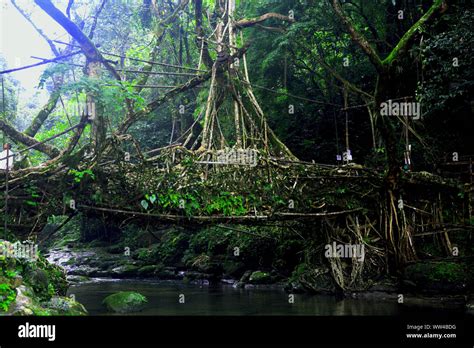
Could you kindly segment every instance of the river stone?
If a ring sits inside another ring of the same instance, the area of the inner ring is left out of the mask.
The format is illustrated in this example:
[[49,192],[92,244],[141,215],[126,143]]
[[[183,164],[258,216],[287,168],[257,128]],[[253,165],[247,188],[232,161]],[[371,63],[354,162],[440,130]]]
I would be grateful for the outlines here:
[[68,275],[67,278],[68,282],[71,283],[82,283],[90,281],[91,279],[90,277],[81,275]]
[[17,288],[23,284],[23,277],[20,275],[16,275],[12,281],[11,285],[13,288]]
[[16,290],[17,293],[15,301],[10,305],[9,314],[17,316],[23,316],[32,315],[34,311],[30,310],[33,305],[33,301],[31,297],[32,291],[22,284],[21,286],[17,287]]
[[110,295],[104,299],[103,303],[107,308],[111,312],[120,313],[124,313],[137,312],[143,310],[144,306],[148,302],[146,297],[136,292],[127,291],[125,292],[120,292]]
[[92,276],[98,272],[99,270],[98,268],[94,268],[87,265],[81,265],[70,269],[68,273],[70,275],[84,276],[88,277]]
[[43,290],[48,288],[49,283],[48,276],[47,272],[39,268],[30,271],[27,276],[30,279],[28,279],[31,284],[34,284],[34,287]]
[[155,272],[155,274],[157,278],[162,279],[171,280],[178,279],[179,277],[176,273],[176,269],[172,267],[167,267],[161,268],[160,266]]
[[252,273],[249,279],[249,283],[254,284],[266,284],[271,283],[271,275],[268,273],[261,271],[256,271]]
[[288,293],[293,293],[291,294],[298,293],[304,293],[305,291],[305,290],[301,284],[299,282],[295,281],[290,281],[284,286],[284,290]]
[[472,299],[466,303],[466,309],[469,314],[474,315],[474,299]]
[[123,266],[119,266],[112,269],[112,273],[117,276],[121,277],[132,276],[136,276],[138,272],[139,267],[134,265],[121,265]]
[[448,262],[426,263],[420,262],[406,266],[403,276],[406,285],[406,281],[412,282],[416,285],[416,289],[426,293],[438,293],[449,294],[454,293],[458,294],[464,292],[467,288],[467,284],[470,282],[468,273],[460,263]]
[[252,271],[248,270],[247,272],[246,270],[238,282],[237,281],[234,285],[235,288],[244,288],[246,283],[248,282],[251,275],[252,275]]
[[56,315],[75,316],[83,316],[88,314],[88,313],[84,306],[71,298],[67,297],[55,296],[50,301],[45,304],[46,308],[54,310]]
[[155,265],[147,265],[140,268],[139,268],[137,272],[139,276],[149,276],[154,275],[155,272],[157,268]]

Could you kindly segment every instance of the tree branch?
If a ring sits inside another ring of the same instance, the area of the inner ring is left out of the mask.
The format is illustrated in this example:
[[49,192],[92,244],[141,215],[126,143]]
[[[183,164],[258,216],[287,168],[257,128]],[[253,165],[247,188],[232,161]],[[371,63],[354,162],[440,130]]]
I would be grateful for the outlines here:
[[353,40],[359,45],[368,57],[371,62],[379,73],[383,73],[385,71],[385,67],[382,61],[377,53],[365,37],[356,30],[354,25],[348,16],[344,12],[338,0],[332,0],[332,5],[337,15],[346,27]]
[[265,21],[269,19],[278,19],[282,21],[286,21],[292,23],[294,22],[294,20],[287,16],[280,14],[271,12],[260,16],[256,18],[248,19],[243,19],[236,22],[235,25],[238,28],[243,28],[250,27]]
[[390,53],[381,63],[386,66],[390,66],[394,61],[407,52],[408,45],[413,37],[421,26],[431,19],[433,15],[437,13],[440,10],[445,11],[447,4],[446,6],[445,0],[434,0],[433,4],[427,12],[406,32],[395,47]]
[[195,29],[197,37],[196,42],[198,49],[202,49],[202,58],[204,63],[208,69],[212,69],[214,63],[212,58],[210,55],[207,42],[204,39],[204,31],[202,27],[203,20],[202,11],[202,0],[194,0],[195,17],[196,27]]
[[51,158],[57,157],[61,153],[58,149],[50,145],[43,143],[41,143],[35,139],[18,131],[12,126],[5,121],[0,119],[0,128],[8,137],[17,142],[19,142],[29,147],[31,146],[35,146],[35,149],[46,154]]
[[102,63],[117,80],[121,80],[120,76],[117,72],[102,56],[96,47],[88,37],[78,27],[59,10],[54,6],[50,0],[35,0],[35,3],[40,7],[52,18],[59,24],[77,41],[83,52],[90,61],[98,61]]
[[70,13],[72,6],[73,6],[74,0],[69,0],[68,3],[66,11],[67,17],[70,19],[71,16]]
[[5,74],[17,71],[19,71],[46,64],[53,62],[56,62],[69,57],[76,55],[80,53],[80,51],[76,51],[76,52],[71,53],[61,56],[51,59],[45,59],[38,63],[32,64],[25,66],[17,68],[10,69],[2,71],[0,71],[0,74]]
[[[202,75],[198,75],[182,85],[175,88],[169,91],[152,101],[147,105],[146,110],[131,115],[118,127],[118,133],[121,134],[125,133],[131,125],[146,114],[151,112],[168,100],[169,98],[199,85],[210,79],[213,71],[208,71]],[[228,57],[227,61],[222,62],[218,67],[218,71],[223,71],[228,68],[229,64],[234,61],[235,58],[241,58],[245,53],[248,49],[250,44],[248,42],[234,54]]]
[[32,122],[30,126],[25,130],[24,134],[31,137],[34,137],[41,127],[44,122],[55,108],[60,95],[58,91],[54,91],[50,96],[48,101],[39,112]]
[[98,19],[105,5],[107,0],[103,0],[101,4],[99,6],[93,18],[94,18],[91,27],[88,37],[91,41],[93,39],[94,33],[97,25]]

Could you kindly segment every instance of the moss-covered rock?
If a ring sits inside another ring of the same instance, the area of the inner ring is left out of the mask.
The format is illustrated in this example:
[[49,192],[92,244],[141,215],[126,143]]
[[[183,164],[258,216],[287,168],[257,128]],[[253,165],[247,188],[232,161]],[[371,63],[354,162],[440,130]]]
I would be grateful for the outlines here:
[[152,276],[155,275],[156,269],[157,271],[157,266],[153,265],[147,265],[138,269],[137,274],[142,277]]
[[254,284],[267,284],[272,282],[272,278],[270,274],[266,272],[260,271],[256,271],[251,274],[249,279],[249,283]]
[[15,299],[8,308],[6,314],[11,315],[23,316],[24,315],[33,315],[33,311],[32,309],[35,305],[33,300],[34,294],[30,289],[23,285],[22,285],[15,289]]
[[465,307],[466,307],[467,314],[468,313],[472,315],[474,315],[474,298],[472,298],[468,301],[467,302]]
[[50,284],[47,272],[42,269],[38,268],[33,268],[27,271],[26,276],[27,281],[31,286],[34,290],[34,291],[43,297],[48,297],[48,288]]
[[233,277],[237,277],[242,276],[245,270],[245,265],[243,262],[235,261],[231,260],[231,261],[227,260],[223,264],[224,275],[227,276]]
[[112,274],[118,277],[134,277],[138,275],[138,271],[140,267],[135,265],[129,264],[128,265],[124,265],[116,267],[112,269]]
[[244,288],[246,283],[250,282],[249,281],[250,276],[252,275],[252,271],[248,270],[247,272],[246,270],[240,279],[235,285],[235,287],[240,288]]
[[148,302],[146,297],[136,292],[120,292],[110,295],[104,299],[103,303],[107,308],[111,312],[120,313],[124,313],[137,312],[143,310],[144,306]]
[[[64,269],[56,265],[50,263],[40,255],[35,259],[18,258],[13,255],[1,255],[0,260],[0,315],[83,315],[87,313],[82,305],[71,299],[64,297],[66,293],[68,286]],[[3,246],[8,245],[9,242],[0,240],[0,242]],[[57,305],[60,303],[64,304],[61,306]]]
[[288,281],[288,283],[286,287],[287,291],[294,292],[298,292],[302,289],[307,292],[316,293],[336,293],[336,288],[333,279],[328,268],[324,266],[314,266],[304,263],[302,263],[296,267]]
[[469,287],[469,284],[472,284],[471,273],[466,270],[463,264],[452,262],[446,262],[426,263],[420,262],[406,267],[404,271],[404,280],[415,284],[417,290],[424,292],[439,292],[454,293],[466,291]]
[[44,306],[51,310],[52,315],[78,316],[88,315],[87,311],[84,306],[73,299],[69,297],[63,297],[55,296],[48,302]]

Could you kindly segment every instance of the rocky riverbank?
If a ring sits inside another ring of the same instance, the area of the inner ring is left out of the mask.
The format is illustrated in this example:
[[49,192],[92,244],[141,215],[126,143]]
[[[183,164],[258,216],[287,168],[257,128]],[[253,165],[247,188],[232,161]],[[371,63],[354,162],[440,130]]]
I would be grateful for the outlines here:
[[[68,286],[65,270],[59,266],[49,263],[47,260],[40,256],[34,259],[30,259],[11,255],[5,256],[4,254],[0,256],[0,315],[87,315],[86,309],[73,298],[66,297]],[[3,250],[8,250],[12,244],[8,242],[0,239],[0,247]]]
[[468,261],[426,261],[409,264],[395,276],[387,276],[370,255],[353,281],[354,263],[341,259],[340,270],[347,281],[343,290],[336,280],[330,261],[313,253],[311,257],[303,257],[301,253],[315,248],[305,247],[298,238],[282,229],[246,226],[245,233],[240,233],[241,228],[224,229],[218,226],[204,226],[192,230],[178,226],[163,226],[150,232],[129,224],[122,229],[107,227],[106,240],[100,223],[94,220],[84,222],[76,217],[51,238],[46,238],[64,219],[59,216],[48,226],[40,237],[47,242],[40,245],[41,254],[46,256],[35,263],[17,259],[3,259],[0,298],[7,313],[14,314],[51,314],[86,313],[73,300],[64,298],[68,285],[92,281],[96,278],[168,280],[205,285],[224,283],[239,288],[276,286],[285,289],[288,294],[306,293],[334,295],[339,297],[362,298],[371,298],[398,302],[401,294],[406,302],[429,299],[435,302],[461,304],[472,310],[473,271]]
[[323,267],[314,270],[315,277],[311,281],[303,276],[299,277],[284,278],[273,272],[258,270],[247,270],[239,277],[233,277],[227,274],[217,275],[179,267],[164,266],[160,264],[150,264],[140,257],[145,251],[141,249],[134,253],[117,253],[117,248],[90,247],[82,249],[64,247],[51,250],[48,257],[49,261],[62,267],[66,271],[68,280],[71,284],[93,281],[97,278],[130,279],[172,280],[206,285],[219,282],[232,285],[237,288],[250,288],[264,286],[276,286],[284,289],[289,293],[312,293],[341,295],[355,299],[368,299],[398,302],[400,293],[404,296],[403,303],[414,306],[421,305],[456,307],[465,306],[467,311],[474,313],[473,301],[466,283],[459,282],[461,274],[456,274],[455,270],[451,269],[450,282],[445,279],[438,279],[436,271],[439,267],[452,267],[444,265],[440,266],[434,270],[432,265],[423,263],[416,264],[406,268],[404,276],[399,280],[395,278],[383,277],[378,280],[373,280],[368,283],[366,288],[358,291],[337,292],[332,282],[329,270]]

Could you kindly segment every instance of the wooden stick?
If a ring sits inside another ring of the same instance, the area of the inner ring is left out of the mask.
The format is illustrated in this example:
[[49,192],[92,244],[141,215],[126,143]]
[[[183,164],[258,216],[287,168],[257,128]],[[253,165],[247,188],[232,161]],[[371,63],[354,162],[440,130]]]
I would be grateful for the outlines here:
[[415,234],[413,235],[414,237],[423,236],[433,235],[445,233],[449,232],[460,231],[466,231],[467,233],[466,229],[462,228],[455,228],[451,229],[439,230],[435,231],[427,232]]
[[230,227],[220,224],[216,226],[225,229],[227,229],[232,231],[239,232],[246,234],[252,235],[257,237],[262,238],[273,240],[275,240],[275,239],[268,236],[258,234],[248,231],[240,229]]
[[33,64],[17,68],[10,69],[2,71],[0,71],[0,74],[5,74],[17,71],[23,70],[42,65],[58,61],[78,54],[82,52],[81,51],[77,51],[63,56],[61,56],[51,59],[44,60],[38,63]]
[[[254,215],[232,216],[219,215],[211,216],[190,216],[171,214],[161,214],[147,213],[127,210],[102,207],[98,207],[83,205],[77,205],[78,208],[82,208],[88,210],[94,210],[122,214],[135,215],[139,216],[161,218],[167,220],[216,221],[226,221],[230,220],[235,221],[244,221],[267,220],[273,219],[271,215]],[[273,216],[278,217],[321,217],[334,216],[351,213],[353,212],[362,210],[362,208],[355,209],[337,212],[321,213],[274,213]]]
[[363,210],[363,208],[356,208],[356,209],[341,211],[335,212],[315,213],[283,213],[277,212],[273,214],[277,216],[292,217],[321,217],[334,216],[348,214],[359,211]]

